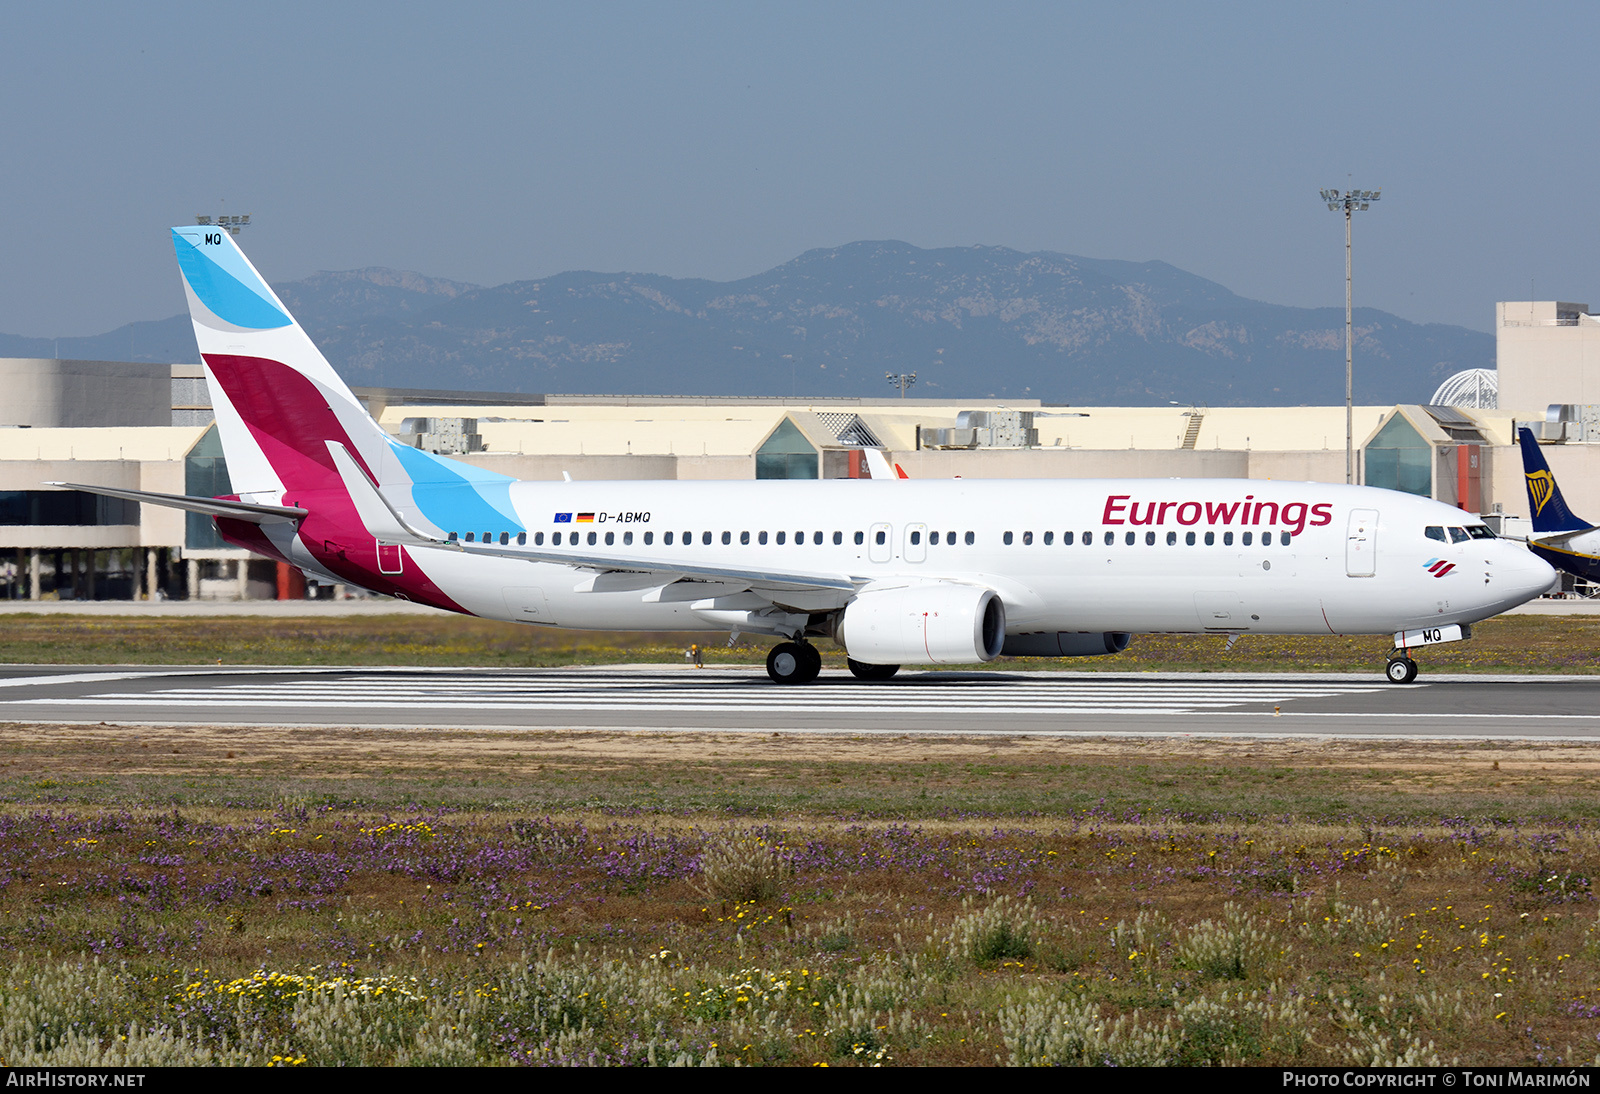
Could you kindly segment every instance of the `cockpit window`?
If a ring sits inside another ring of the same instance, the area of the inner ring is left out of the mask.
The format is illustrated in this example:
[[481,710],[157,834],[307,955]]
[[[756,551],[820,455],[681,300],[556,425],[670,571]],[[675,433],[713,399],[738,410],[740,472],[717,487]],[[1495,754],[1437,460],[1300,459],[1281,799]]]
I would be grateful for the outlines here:
[[1449,527],[1452,543],[1460,543],[1465,542],[1470,538],[1465,528],[1457,527]]
[[1497,538],[1495,534],[1490,528],[1485,525],[1476,525],[1472,526],[1468,526],[1466,530],[1471,538],[1476,539],[1493,539]]
[[1425,537],[1442,542],[1448,542],[1444,528],[1441,526],[1429,526],[1425,528]]

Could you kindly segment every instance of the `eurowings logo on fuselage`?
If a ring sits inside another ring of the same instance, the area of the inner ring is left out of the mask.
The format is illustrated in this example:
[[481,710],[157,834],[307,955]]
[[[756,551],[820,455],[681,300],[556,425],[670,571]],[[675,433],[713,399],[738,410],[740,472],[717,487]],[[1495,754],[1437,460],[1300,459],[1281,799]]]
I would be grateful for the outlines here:
[[1455,564],[1437,558],[1433,558],[1424,563],[1424,567],[1437,578],[1445,576],[1455,569]]
[[1527,489],[1535,505],[1534,515],[1541,513],[1546,504],[1553,495],[1555,487],[1553,476],[1548,470],[1541,470],[1526,473]]

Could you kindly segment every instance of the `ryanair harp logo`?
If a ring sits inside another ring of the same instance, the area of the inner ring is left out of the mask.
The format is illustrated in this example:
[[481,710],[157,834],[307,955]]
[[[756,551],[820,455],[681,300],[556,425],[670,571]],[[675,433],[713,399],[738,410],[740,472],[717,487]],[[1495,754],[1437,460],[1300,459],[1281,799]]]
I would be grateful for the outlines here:
[[1527,487],[1531,498],[1534,504],[1534,514],[1539,515],[1554,492],[1555,486],[1552,474],[1548,470],[1526,473]]

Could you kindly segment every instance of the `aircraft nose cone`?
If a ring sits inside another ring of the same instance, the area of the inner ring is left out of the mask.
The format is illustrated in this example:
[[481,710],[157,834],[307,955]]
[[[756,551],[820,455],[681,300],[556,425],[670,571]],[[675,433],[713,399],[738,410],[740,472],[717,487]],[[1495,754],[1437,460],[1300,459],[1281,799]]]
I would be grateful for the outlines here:
[[1516,606],[1545,592],[1557,580],[1557,571],[1545,561],[1523,547],[1505,543],[1487,570],[1489,591],[1497,603],[1503,603],[1505,607]]

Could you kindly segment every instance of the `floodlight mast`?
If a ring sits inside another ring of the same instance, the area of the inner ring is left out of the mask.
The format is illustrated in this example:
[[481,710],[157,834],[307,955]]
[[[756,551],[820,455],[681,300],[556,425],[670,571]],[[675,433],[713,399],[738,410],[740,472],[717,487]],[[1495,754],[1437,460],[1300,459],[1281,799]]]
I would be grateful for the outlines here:
[[237,236],[243,227],[248,226],[251,218],[249,214],[242,215],[225,215],[214,217],[207,215],[197,215],[195,219],[197,226],[216,226],[224,228],[233,236]]
[[885,376],[889,383],[899,389],[900,398],[904,400],[906,390],[916,382],[917,373],[913,371],[909,373],[900,373],[886,372]]
[[1330,211],[1344,211],[1346,246],[1346,421],[1347,427],[1346,450],[1346,484],[1354,484],[1353,437],[1353,355],[1352,325],[1353,311],[1351,229],[1353,210],[1368,210],[1371,203],[1380,199],[1380,188],[1374,191],[1323,189],[1320,194]]

